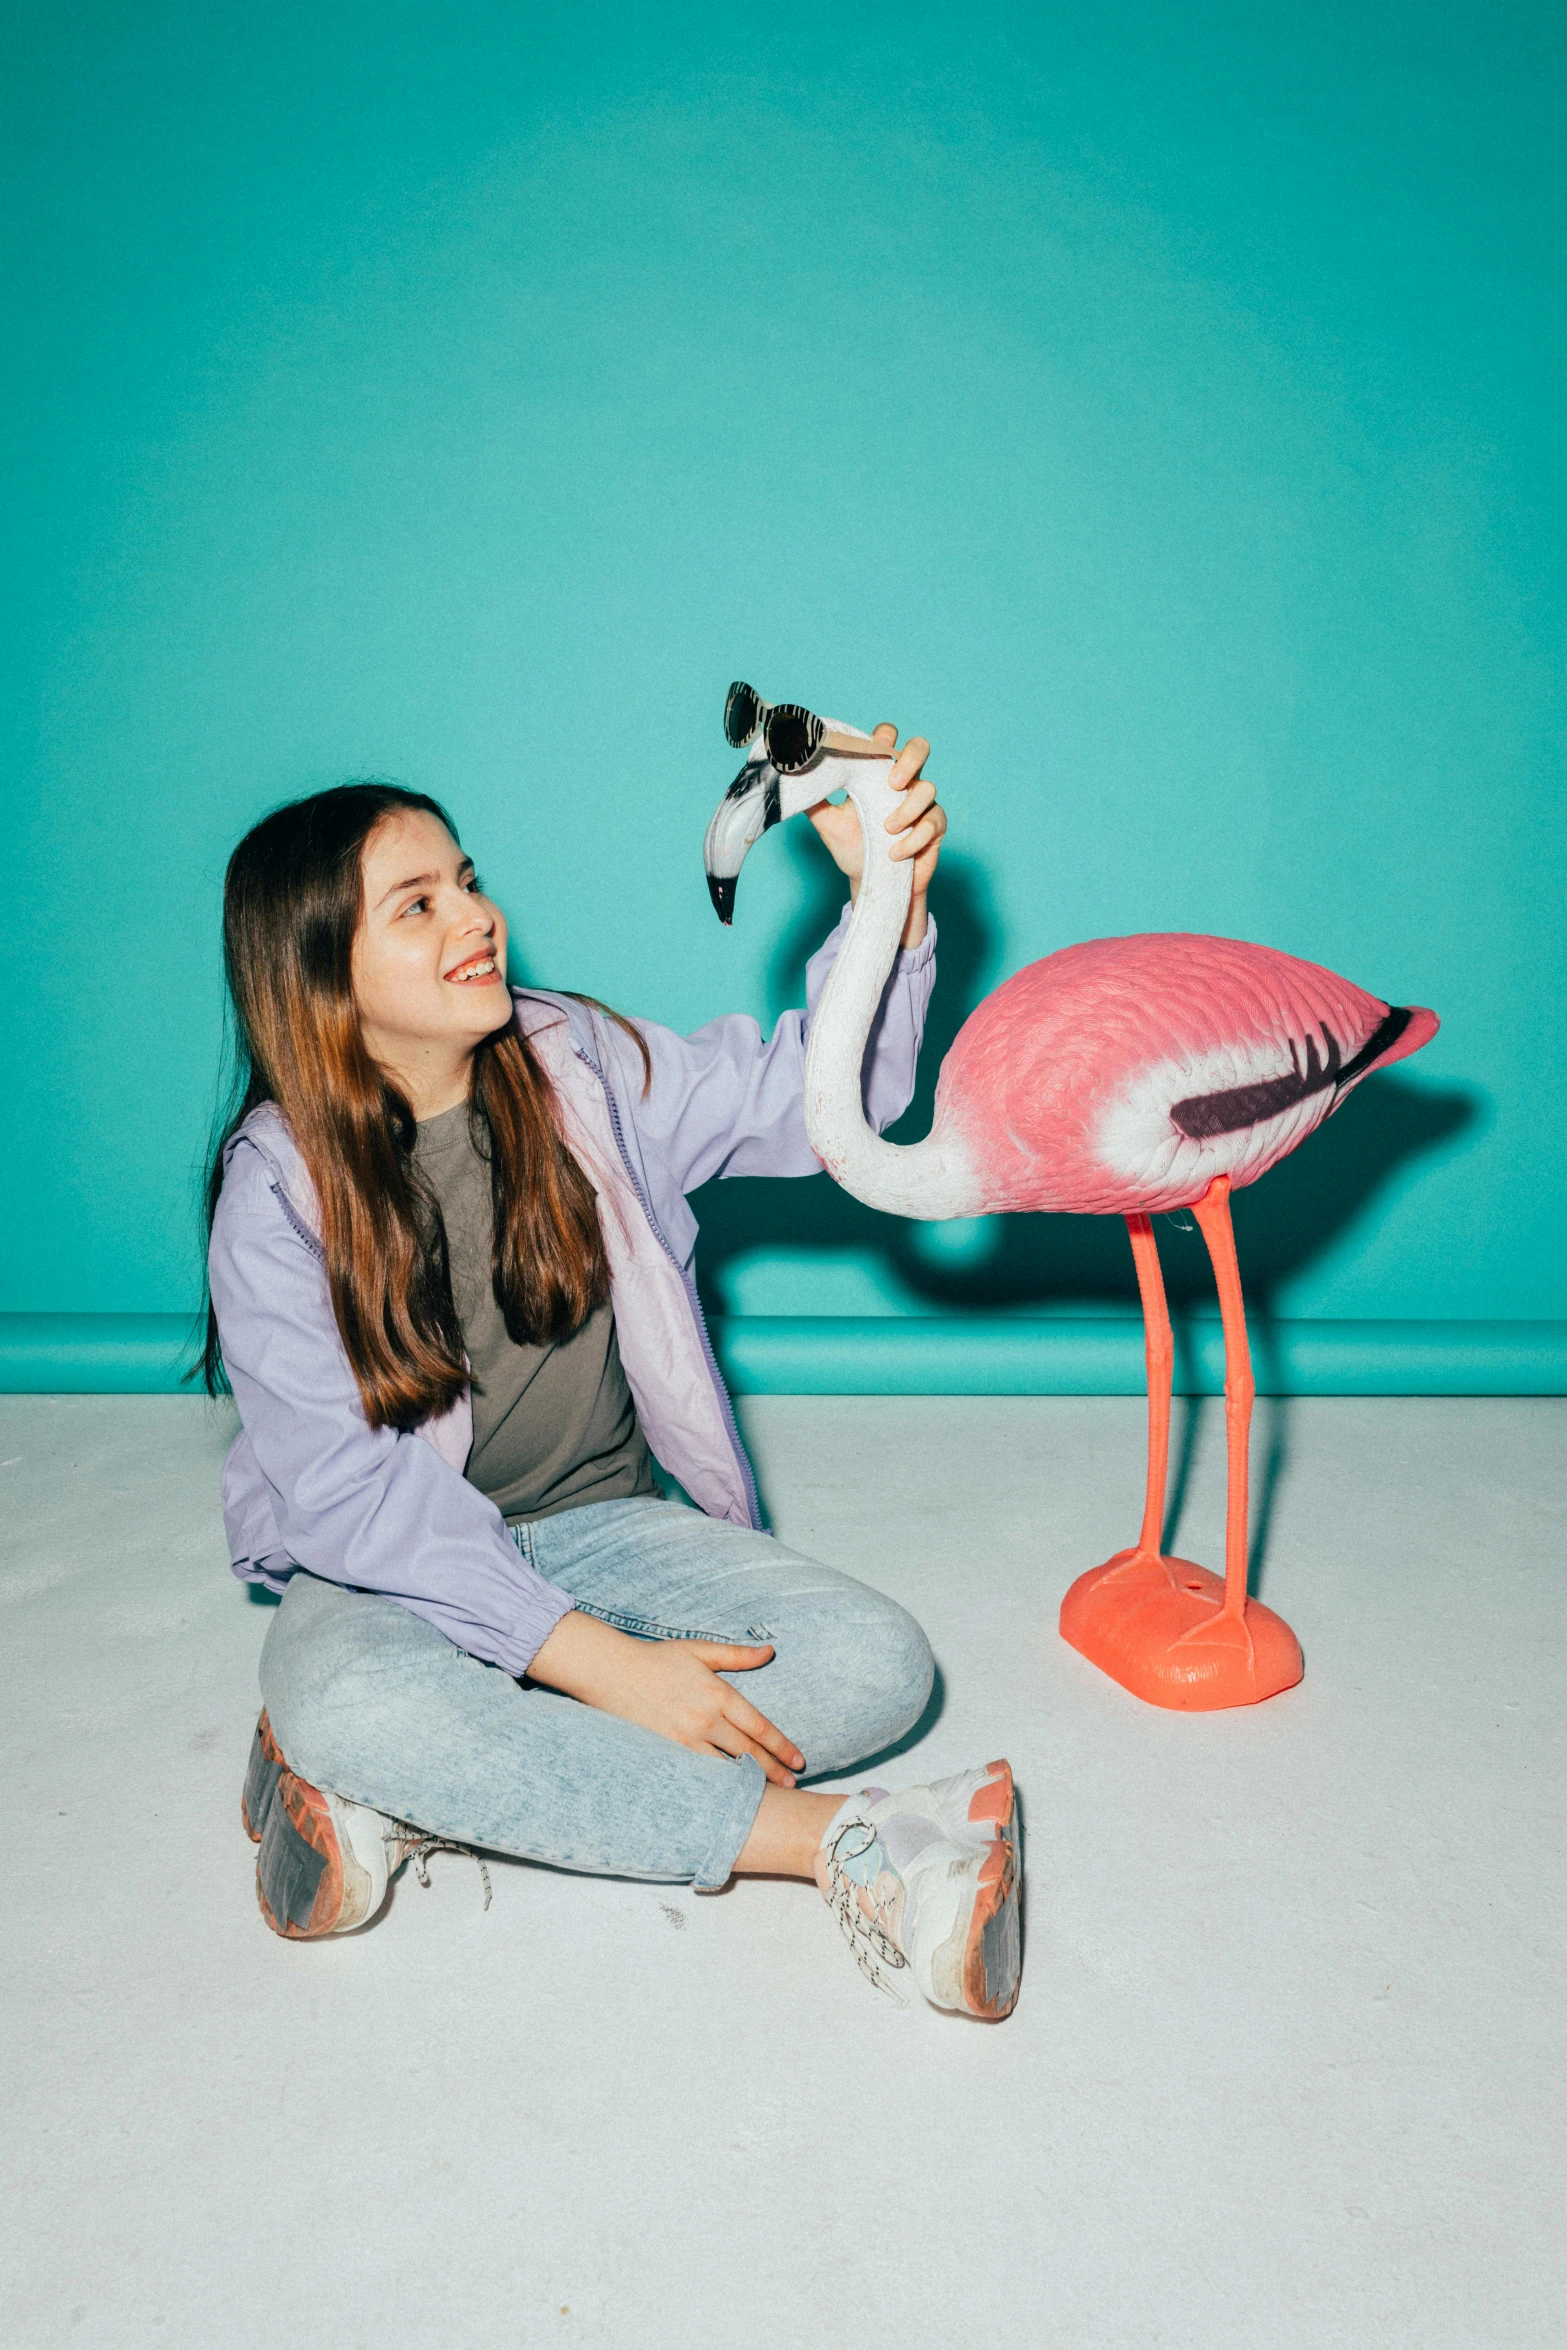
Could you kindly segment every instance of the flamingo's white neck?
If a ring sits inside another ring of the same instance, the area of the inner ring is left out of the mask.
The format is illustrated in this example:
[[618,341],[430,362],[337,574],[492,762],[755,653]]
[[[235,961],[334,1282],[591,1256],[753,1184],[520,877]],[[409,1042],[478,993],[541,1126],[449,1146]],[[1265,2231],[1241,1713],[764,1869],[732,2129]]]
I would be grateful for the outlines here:
[[862,758],[831,758],[824,789],[845,788],[860,820],[864,842],[863,876],[844,942],[812,1018],[805,1069],[805,1122],[809,1142],[835,1180],[854,1196],[881,1211],[929,1221],[976,1213],[976,1188],[968,1157],[955,1136],[933,1136],[904,1147],[885,1142],[866,1121],[863,1103],[863,1065],[867,1040],[907,921],[913,882],[912,860],[893,860],[885,821],[902,797],[887,784],[887,764]]

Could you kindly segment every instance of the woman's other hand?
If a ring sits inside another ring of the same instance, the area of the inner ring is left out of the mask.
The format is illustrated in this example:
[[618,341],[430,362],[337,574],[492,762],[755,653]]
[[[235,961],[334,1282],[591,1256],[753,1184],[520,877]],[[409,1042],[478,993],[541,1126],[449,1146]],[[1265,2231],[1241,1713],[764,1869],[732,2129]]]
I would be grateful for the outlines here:
[[721,1674],[759,1668],[774,1656],[772,1646],[743,1646],[696,1640],[644,1641],[623,1633],[576,1609],[556,1624],[529,1666],[529,1678],[660,1734],[699,1753],[754,1756],[772,1784],[791,1788],[805,1760],[792,1741],[740,1694]]
[[[912,859],[914,867],[912,899],[901,942],[904,947],[916,947],[924,937],[927,915],[927,894],[938,863],[941,841],[948,827],[945,812],[937,802],[935,785],[920,772],[929,753],[929,743],[916,735],[903,746],[888,775],[889,784],[905,796],[887,820],[887,830],[896,836],[891,852],[892,860]],[[825,801],[809,811],[810,819],[851,884],[851,898],[857,896],[863,868],[863,836],[854,806]],[[897,729],[888,721],[873,729],[873,739],[891,749],[897,742]]]

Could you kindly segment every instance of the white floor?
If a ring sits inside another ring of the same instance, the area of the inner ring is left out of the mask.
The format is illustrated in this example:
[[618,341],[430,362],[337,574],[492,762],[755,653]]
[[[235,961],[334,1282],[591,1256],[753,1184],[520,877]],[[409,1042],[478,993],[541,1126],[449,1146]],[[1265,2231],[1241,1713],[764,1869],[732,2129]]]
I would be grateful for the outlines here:
[[[0,1405],[5,1846],[0,2331],[16,2347],[605,2346],[1017,2345],[1512,2350],[1567,2341],[1562,1978],[1563,1643],[1567,1604],[1560,1513],[1567,1407],[1553,1402],[1320,1402],[1290,1406],[1263,1588],[1304,1640],[1307,1680],[1262,1709],[1186,1718],[1141,1708],[1062,1645],[1053,1624],[1065,1584],[1136,1530],[1142,1407],[1109,1402],[767,1399],[745,1413],[781,1535],[895,1592],[927,1623],[945,1675],[945,1707],[904,1769],[911,1778],[1008,1751],[1025,1793],[1031,1892],[1024,1995],[1003,2028],[893,2009],[860,1978],[813,1891],[746,1883],[717,1898],[501,1865],[487,1916],[472,1862],[443,1856],[360,1937],[296,1947],[261,1926],[237,1806],[267,1615],[227,1576],[216,1493],[225,1417],[177,1399],[20,1399]],[[1180,1548],[1211,1562],[1218,1552],[1222,1422],[1203,1406]]]

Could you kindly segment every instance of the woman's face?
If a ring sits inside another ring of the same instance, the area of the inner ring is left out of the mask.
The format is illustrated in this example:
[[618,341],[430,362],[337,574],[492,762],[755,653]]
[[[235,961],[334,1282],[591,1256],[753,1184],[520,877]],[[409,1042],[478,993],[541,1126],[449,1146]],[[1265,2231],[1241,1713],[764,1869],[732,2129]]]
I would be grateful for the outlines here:
[[439,821],[425,811],[390,812],[370,835],[362,855],[363,912],[352,953],[352,984],[366,1045],[375,1061],[395,1072],[412,1074],[471,1049],[510,1018],[513,1006],[505,980],[507,928],[499,909],[480,892],[473,865]]

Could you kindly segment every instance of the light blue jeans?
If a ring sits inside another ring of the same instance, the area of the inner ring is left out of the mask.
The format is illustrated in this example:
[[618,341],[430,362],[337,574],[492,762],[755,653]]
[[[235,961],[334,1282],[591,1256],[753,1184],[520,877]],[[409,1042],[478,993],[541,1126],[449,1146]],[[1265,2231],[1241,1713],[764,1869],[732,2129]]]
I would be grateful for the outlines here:
[[[700,1755],[649,1731],[478,1662],[398,1603],[295,1572],[268,1631],[261,1662],[262,1697],[287,1764],[305,1779],[442,1837],[575,1870],[722,1887],[751,1829],[766,1781],[757,1762]],[[777,1653],[763,1668],[726,1676],[804,1752],[806,1777],[837,1773],[891,1745],[917,1721],[932,1691],[933,1659],[921,1626],[891,1599],[774,1541],[661,1499],[635,1498],[585,1506],[517,1527],[514,1536],[534,1567],[588,1612],[638,1638],[772,1643]]]

